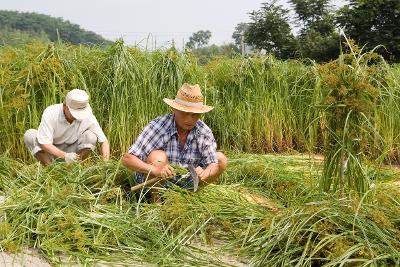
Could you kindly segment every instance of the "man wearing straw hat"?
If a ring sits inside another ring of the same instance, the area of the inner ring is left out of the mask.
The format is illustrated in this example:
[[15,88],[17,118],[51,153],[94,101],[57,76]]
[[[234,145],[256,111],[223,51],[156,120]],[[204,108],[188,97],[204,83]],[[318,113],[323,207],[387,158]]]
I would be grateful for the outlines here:
[[108,160],[110,153],[109,144],[105,135],[93,113],[89,103],[89,96],[85,91],[78,89],[74,89],[69,91],[65,98],[64,103],[51,105],[44,110],[38,130],[32,129],[27,130],[24,136],[24,141],[29,150],[42,164],[46,166],[50,164],[54,158],[64,159],[66,163],[80,160],[84,160],[96,146],[97,141],[101,144],[101,153],[103,160]]
[[[130,169],[136,171],[136,183],[142,183],[147,177],[167,177],[173,175],[173,169],[170,164],[180,165],[186,167],[193,164],[200,180],[202,185],[214,182],[217,178],[227,167],[227,159],[223,153],[216,151],[216,143],[212,132],[208,126],[199,119],[202,114],[210,111],[214,108],[203,104],[203,97],[199,85],[191,85],[186,83],[178,90],[175,100],[164,98],[164,102],[174,109],[173,114],[164,115],[159,117],[152,121],[144,128],[136,141],[129,149],[122,159],[123,164]],[[185,187],[190,187],[192,182],[189,176],[188,181],[179,181],[178,185]],[[172,182],[178,183],[173,179]]]

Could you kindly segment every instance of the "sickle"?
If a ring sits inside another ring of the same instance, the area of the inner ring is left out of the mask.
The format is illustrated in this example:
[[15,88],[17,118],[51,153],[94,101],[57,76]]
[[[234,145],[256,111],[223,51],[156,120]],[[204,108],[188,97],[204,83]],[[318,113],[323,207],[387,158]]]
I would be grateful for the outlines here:
[[193,165],[191,163],[188,167],[188,168],[190,172],[190,174],[193,180],[194,188],[193,186],[193,190],[195,193],[198,189],[199,183],[199,178],[197,174]]

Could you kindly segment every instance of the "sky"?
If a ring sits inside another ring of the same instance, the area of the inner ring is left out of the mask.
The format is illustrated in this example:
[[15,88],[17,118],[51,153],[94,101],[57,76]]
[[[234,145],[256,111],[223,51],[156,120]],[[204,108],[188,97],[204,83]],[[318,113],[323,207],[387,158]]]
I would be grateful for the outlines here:
[[[181,48],[193,33],[200,30],[210,30],[212,34],[209,44],[221,44],[233,42],[231,37],[236,25],[241,22],[249,22],[249,12],[260,9],[261,5],[266,0],[0,0],[0,10],[14,10],[26,12],[34,12],[59,17],[81,26],[81,28],[95,32],[110,40],[115,40],[122,37],[127,45],[137,45],[151,49],[155,47],[170,47],[173,39],[177,48]],[[279,4],[289,7],[286,0],[278,0]]]

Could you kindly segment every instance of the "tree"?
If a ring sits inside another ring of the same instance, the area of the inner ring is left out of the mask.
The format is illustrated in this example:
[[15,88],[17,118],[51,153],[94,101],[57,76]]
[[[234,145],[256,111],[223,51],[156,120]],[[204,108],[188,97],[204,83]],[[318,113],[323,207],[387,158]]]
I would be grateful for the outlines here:
[[37,32],[29,32],[12,29],[6,28],[0,28],[0,46],[3,45],[12,45],[10,46],[30,43],[39,42],[46,43],[50,42],[50,41],[47,35],[43,32],[35,33]]
[[330,4],[330,0],[290,0],[290,2],[295,11],[298,22],[302,25],[301,34],[305,34],[308,30],[312,30],[326,36],[331,34],[334,30],[334,17],[333,10]]
[[234,41],[234,43],[239,50],[241,47],[242,35],[244,35],[249,26],[247,23],[239,23],[235,28],[234,33],[233,31],[232,37]]
[[240,35],[244,30],[245,34],[245,42],[253,46],[258,49],[264,49],[282,59],[296,57],[309,58],[321,62],[326,62],[338,57],[340,50],[340,39],[338,34],[335,29],[335,11],[330,4],[330,0],[290,0],[291,6],[295,12],[296,18],[295,22],[300,28],[298,35],[294,36],[293,31],[289,22],[288,10],[277,4],[277,0],[270,0],[262,5],[261,9],[250,13],[252,22],[247,24],[245,23],[238,24],[232,37],[236,44],[240,44]]
[[339,36],[335,31],[335,22],[334,24],[335,17],[334,10],[330,4],[330,0],[291,0],[290,2],[296,14],[297,22],[301,27],[299,36],[297,37],[299,42],[299,54],[304,58],[310,58],[320,62],[326,62],[336,58],[340,52],[340,40]]
[[289,18],[288,15],[289,11],[281,6],[276,4],[277,0],[273,0],[262,4],[261,10],[251,12],[250,14],[251,20],[245,33],[245,42],[259,49],[265,49],[267,52],[275,54],[278,58],[287,59],[295,56],[296,50],[296,40],[291,32],[291,28],[288,22]]
[[28,33],[28,35],[45,34],[52,41],[58,41],[59,38],[64,41],[74,44],[78,44],[82,43],[87,44],[109,44],[112,43],[101,36],[93,32],[81,29],[79,25],[73,24],[60,18],[56,18],[46,15],[34,13],[23,13],[15,11],[8,11],[0,10],[0,28],[12,30],[17,30]]
[[228,43],[230,44],[226,44],[219,46],[214,44],[212,45],[194,49],[190,52],[198,58],[198,60],[199,64],[204,65],[208,63],[211,59],[223,57],[232,58],[239,54],[239,49],[232,43]]
[[332,32],[329,36],[325,36],[319,32],[312,29],[309,29],[304,35],[298,36],[299,50],[299,55],[303,58],[309,58],[314,60],[318,62],[328,62],[338,57],[340,53],[340,37],[338,33]]
[[353,39],[362,44],[366,44],[366,50],[370,50],[379,45],[383,45],[386,49],[386,51],[380,50],[384,57],[389,60],[395,62],[400,62],[400,28],[399,24],[400,20],[400,0],[371,0],[367,1],[357,0],[350,0],[350,3],[339,10],[339,14],[337,20],[340,25],[344,28],[346,33]]
[[210,31],[208,30],[205,31],[201,30],[192,34],[192,36],[188,39],[190,40],[186,43],[186,47],[190,49],[196,49],[208,44],[209,40],[211,37],[212,36]]

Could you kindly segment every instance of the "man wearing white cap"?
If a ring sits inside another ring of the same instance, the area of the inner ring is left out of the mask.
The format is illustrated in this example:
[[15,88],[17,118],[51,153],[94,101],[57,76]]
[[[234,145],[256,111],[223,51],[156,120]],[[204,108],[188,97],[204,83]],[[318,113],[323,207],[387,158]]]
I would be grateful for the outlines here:
[[[203,104],[203,97],[199,85],[192,85],[185,83],[179,90],[174,100],[165,98],[164,102],[174,109],[174,113],[161,116],[152,121],[144,128],[136,141],[124,156],[122,161],[125,166],[137,172],[136,179],[136,183],[141,183],[145,180],[147,175],[154,177],[167,177],[173,175],[173,169],[169,164],[179,165],[185,167],[193,165],[203,185],[209,183],[214,182],[217,178],[227,167],[227,159],[223,153],[215,151],[217,146],[211,130],[205,123],[200,120],[201,114],[211,111],[214,108]],[[182,187],[190,187],[193,181],[180,181],[170,180]]]
[[93,113],[89,103],[89,96],[85,91],[78,89],[74,89],[69,91],[65,98],[64,103],[51,105],[44,110],[38,130],[32,129],[27,130],[24,136],[24,141],[29,150],[42,164],[46,166],[50,164],[54,158],[64,159],[67,162],[72,162],[80,159],[83,160],[88,157],[90,153],[96,146],[97,141],[101,144],[101,153],[103,160],[108,160],[110,153],[109,144],[105,135]]

